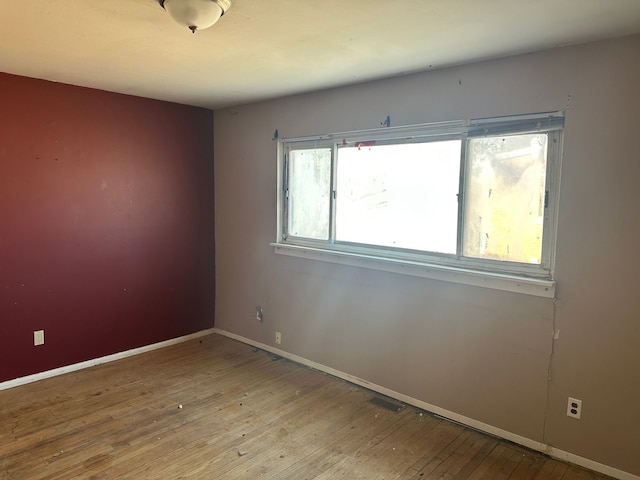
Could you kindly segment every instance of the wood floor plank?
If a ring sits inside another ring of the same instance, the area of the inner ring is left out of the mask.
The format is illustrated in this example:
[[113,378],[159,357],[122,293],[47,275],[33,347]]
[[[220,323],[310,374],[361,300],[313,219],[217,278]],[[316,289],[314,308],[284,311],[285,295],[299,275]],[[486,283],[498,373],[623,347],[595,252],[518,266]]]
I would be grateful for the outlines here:
[[[369,439],[360,440],[356,445],[347,446],[343,451],[349,452],[349,455],[345,455],[340,461],[324,472],[317,478],[348,478],[355,470],[361,478],[377,479],[394,471],[393,466],[399,454],[396,447],[398,437],[413,419],[404,412],[394,421],[393,417],[397,413],[385,412],[380,411],[372,416],[372,427],[369,434]],[[380,417],[392,420],[388,424],[379,421]]]
[[457,424],[452,423],[445,420],[439,420],[438,424],[426,434],[422,442],[418,445],[419,449],[420,455],[414,464],[403,474],[399,478],[403,480],[417,477],[422,478],[429,473],[440,464],[447,455],[447,451],[456,439],[464,432],[464,428]]
[[535,478],[535,480],[561,480],[565,473],[568,468],[568,465],[559,461],[549,458],[547,458],[543,467],[538,473]]
[[598,477],[594,473],[584,469],[577,467],[573,466],[569,466],[561,480],[593,480]]
[[0,480],[135,479],[215,479],[340,480],[419,480],[430,479],[453,480],[603,480],[607,478],[485,435],[408,406],[396,413],[368,402],[376,393],[221,336],[209,335],[199,339],[0,392]]
[[486,459],[499,443],[495,438],[485,436],[483,444],[455,475],[451,480],[467,480],[471,475]]
[[[495,440],[487,437],[477,432],[471,432],[471,434],[464,444],[459,447],[439,468],[441,472],[440,478],[444,480],[451,480],[457,478],[465,478],[464,469],[468,466],[472,467],[480,463],[497,444]],[[468,470],[473,472],[473,467]]]
[[[311,431],[307,437],[314,442],[309,443],[303,441],[303,452],[307,454],[301,461],[285,470],[281,478],[292,479],[304,477],[317,478],[334,468],[343,461],[353,456],[360,446],[369,442],[376,432],[386,431],[393,425],[399,423],[397,414],[390,412],[385,412],[373,407],[362,398],[352,404],[361,412],[357,417],[353,416],[347,422],[343,422],[341,427],[336,429],[334,423],[332,430],[326,430],[318,438],[316,431],[311,438]],[[367,391],[367,399],[372,395]],[[349,408],[343,404],[341,408]],[[317,447],[322,444],[322,448]]]
[[518,465],[508,478],[510,479],[527,480],[533,480],[543,468],[545,461],[545,459],[538,456],[529,454],[530,453],[525,451],[517,453],[522,457]]
[[507,445],[499,458],[481,478],[489,480],[501,480],[509,478],[520,462],[521,460],[521,454],[515,451]]
[[461,453],[467,450],[469,444],[468,441],[473,432],[464,428],[460,435],[444,449],[433,459],[420,470],[425,473],[425,479],[438,479],[445,475],[451,465],[455,464]]

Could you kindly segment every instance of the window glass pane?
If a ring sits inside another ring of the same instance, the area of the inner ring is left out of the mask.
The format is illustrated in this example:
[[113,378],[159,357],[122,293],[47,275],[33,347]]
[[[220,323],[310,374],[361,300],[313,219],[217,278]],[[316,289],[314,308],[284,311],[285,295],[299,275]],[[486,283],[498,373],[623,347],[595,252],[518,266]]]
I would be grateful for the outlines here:
[[327,240],[329,236],[330,184],[331,178],[331,148],[319,148],[317,149],[291,150],[289,157],[289,167],[288,234],[294,236],[315,239]]
[[466,189],[464,243],[463,252],[465,256],[537,264],[541,263],[547,148],[547,134],[523,134],[510,136],[499,136],[470,139],[468,145],[468,168]]
[[340,148],[338,153],[336,215],[336,240],[400,248],[446,253],[456,253],[457,219],[457,198],[459,179],[461,140],[449,140],[423,143],[351,147]]

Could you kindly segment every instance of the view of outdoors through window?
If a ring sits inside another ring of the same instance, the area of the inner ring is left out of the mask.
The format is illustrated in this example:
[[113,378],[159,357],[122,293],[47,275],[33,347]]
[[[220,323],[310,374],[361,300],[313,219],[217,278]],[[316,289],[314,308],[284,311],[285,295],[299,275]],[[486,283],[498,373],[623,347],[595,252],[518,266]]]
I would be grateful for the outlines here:
[[327,240],[329,236],[329,226],[331,166],[331,149],[327,148],[292,150],[289,159],[289,214],[288,231],[290,235],[312,239]]
[[466,187],[464,238],[464,256],[537,264],[541,263],[547,148],[547,134],[521,134],[510,136],[474,138],[469,140],[467,153],[469,158]]
[[336,215],[336,240],[426,251],[456,254],[458,196],[461,140],[448,141],[340,148],[338,156]]
[[522,119],[517,117],[468,125],[437,127],[423,132],[419,127],[396,130],[397,138],[384,130],[368,132],[361,137],[357,132],[347,138],[337,135],[285,142],[286,159],[283,163],[282,216],[286,223],[280,225],[283,240],[288,244],[325,249],[343,253],[467,268],[477,270],[550,276],[556,210],[548,202],[553,202],[554,176],[559,164],[560,145],[563,116],[559,114],[534,114]]

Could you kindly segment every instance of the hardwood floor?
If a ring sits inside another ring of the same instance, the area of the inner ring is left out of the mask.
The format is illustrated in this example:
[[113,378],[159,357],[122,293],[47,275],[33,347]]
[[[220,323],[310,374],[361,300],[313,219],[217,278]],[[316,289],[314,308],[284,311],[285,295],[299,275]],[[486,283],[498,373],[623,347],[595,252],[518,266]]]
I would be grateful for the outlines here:
[[466,428],[408,406],[397,413],[368,402],[375,394],[365,389],[215,334],[149,353],[0,392],[0,479],[257,479],[419,479],[602,480],[607,478]]

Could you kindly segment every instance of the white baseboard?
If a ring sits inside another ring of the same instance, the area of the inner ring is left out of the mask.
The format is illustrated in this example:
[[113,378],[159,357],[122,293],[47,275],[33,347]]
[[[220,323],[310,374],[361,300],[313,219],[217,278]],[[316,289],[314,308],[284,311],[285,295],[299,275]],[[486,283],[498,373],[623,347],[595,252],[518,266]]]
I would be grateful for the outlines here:
[[137,348],[86,361],[22,377],[0,383],[0,391],[60,375],[125,358],[173,345],[213,333],[215,329],[208,329],[199,332],[149,345],[144,346]]
[[556,448],[453,412],[394,391],[351,375],[279,349],[221,329],[213,328],[213,332],[272,353],[292,361],[315,369],[369,389],[402,402],[433,413],[456,422],[515,443],[558,459],[622,480],[640,480],[640,476],[635,475],[568,452]]

